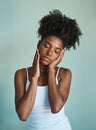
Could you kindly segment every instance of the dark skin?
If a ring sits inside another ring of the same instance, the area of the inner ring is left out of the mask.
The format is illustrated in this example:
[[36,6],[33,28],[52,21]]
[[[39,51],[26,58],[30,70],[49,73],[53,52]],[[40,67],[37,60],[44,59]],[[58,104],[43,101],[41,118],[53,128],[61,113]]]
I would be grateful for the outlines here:
[[58,79],[58,86],[57,88],[56,81],[56,73],[58,68],[57,66],[61,61],[64,55],[65,50],[63,46],[62,40],[58,38],[55,36],[49,36],[42,40],[44,41],[39,42],[38,46],[38,50],[36,52],[33,63],[33,66],[28,68],[28,71],[30,84],[27,91],[26,90],[26,69],[22,69],[17,71],[15,74],[14,83],[15,81],[15,102],[16,110],[18,115],[21,120],[25,121],[28,117],[33,108],[36,96],[37,87],[40,86],[48,85],[48,94],[49,102],[51,110],[52,113],[56,113],[59,112],[64,105],[68,97],[70,88],[71,80],[72,75],[70,70],[69,69],[61,68],[59,72]]

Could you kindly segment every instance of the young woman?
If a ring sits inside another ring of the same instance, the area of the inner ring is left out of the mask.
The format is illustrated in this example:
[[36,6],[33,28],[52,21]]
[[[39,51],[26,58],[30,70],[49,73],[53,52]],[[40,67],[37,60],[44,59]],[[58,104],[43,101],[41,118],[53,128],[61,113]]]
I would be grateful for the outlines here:
[[67,117],[64,112],[64,107],[68,97],[70,89],[71,79],[72,75],[70,69],[62,67],[58,67],[58,65],[61,61],[65,52],[65,50],[69,50],[72,46],[75,50],[76,44],[77,43],[79,43],[79,37],[81,34],[81,32],[76,22],[76,20],[71,19],[62,14],[59,10],[54,10],[54,11],[43,17],[40,21],[40,26],[38,30],[38,35],[40,36],[40,40],[37,45],[37,48],[35,56],[33,61],[33,65],[30,67],[21,69],[16,71],[14,79],[15,85],[15,101],[16,111],[18,115],[21,120],[26,121],[27,119],[28,126],[28,130],[71,130],[71,127]]

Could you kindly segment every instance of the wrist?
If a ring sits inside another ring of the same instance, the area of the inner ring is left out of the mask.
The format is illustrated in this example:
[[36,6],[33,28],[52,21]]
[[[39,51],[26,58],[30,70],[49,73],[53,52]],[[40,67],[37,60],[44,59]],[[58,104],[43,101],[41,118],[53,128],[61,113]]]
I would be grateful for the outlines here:
[[56,68],[56,67],[49,65],[48,68],[49,70],[53,70],[53,72]]
[[37,86],[38,80],[38,78],[36,77],[32,77],[30,83],[30,85],[34,86],[32,85]]
[[31,82],[33,82],[36,81],[34,82],[38,81],[38,77],[37,76],[33,76],[31,79]]
[[55,74],[56,70],[55,68],[49,68],[49,72],[48,70],[49,74]]

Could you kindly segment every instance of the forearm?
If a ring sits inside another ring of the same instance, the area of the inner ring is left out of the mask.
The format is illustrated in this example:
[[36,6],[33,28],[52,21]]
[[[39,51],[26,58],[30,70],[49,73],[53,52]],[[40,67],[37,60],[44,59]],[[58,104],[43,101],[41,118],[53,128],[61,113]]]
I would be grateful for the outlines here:
[[49,71],[48,78],[48,90],[49,102],[51,107],[51,111],[54,113],[58,112],[61,108],[63,105],[64,104],[62,95],[61,95],[57,86],[56,83],[55,70],[54,69],[50,69]]
[[18,103],[16,107],[16,110],[20,119],[22,120],[26,120],[32,109],[34,105],[35,98],[36,98],[37,84],[37,79],[36,78],[32,78],[32,81],[31,81],[29,86],[28,89],[25,94],[22,98]]

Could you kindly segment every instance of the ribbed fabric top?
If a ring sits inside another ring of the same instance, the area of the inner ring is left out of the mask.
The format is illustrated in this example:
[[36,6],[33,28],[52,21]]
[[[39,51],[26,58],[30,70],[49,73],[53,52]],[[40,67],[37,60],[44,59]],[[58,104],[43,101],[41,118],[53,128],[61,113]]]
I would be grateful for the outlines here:
[[[64,125],[64,123],[68,125],[69,128],[70,126],[70,125],[66,116],[65,115],[64,110],[64,106],[61,110],[61,111],[55,114],[52,113],[50,107],[48,99],[48,86],[37,86],[37,90],[36,97],[35,101],[34,106],[28,118],[27,123],[28,126],[28,130],[60,130],[58,129],[63,130],[72,130],[70,129],[65,129],[63,128],[67,125]],[[27,78],[26,89],[28,89],[30,82],[29,83],[28,69],[26,69]],[[57,79],[59,71],[60,68],[59,67],[56,75],[56,82],[58,85],[58,81]]]

